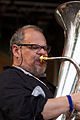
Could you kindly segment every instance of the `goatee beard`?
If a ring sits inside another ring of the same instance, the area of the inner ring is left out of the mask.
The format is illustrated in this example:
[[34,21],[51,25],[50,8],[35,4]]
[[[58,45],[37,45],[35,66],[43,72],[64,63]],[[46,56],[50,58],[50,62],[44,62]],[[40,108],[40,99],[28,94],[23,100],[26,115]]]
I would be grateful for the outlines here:
[[44,74],[46,70],[46,64],[45,67],[43,69],[35,68],[34,71],[34,75],[37,77],[42,77]]

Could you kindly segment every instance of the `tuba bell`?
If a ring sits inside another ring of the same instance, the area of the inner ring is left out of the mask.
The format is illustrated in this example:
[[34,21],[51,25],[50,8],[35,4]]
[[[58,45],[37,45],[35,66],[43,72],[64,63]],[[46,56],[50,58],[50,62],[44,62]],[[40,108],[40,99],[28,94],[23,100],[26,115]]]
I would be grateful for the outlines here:
[[[60,5],[56,8],[55,12],[55,16],[57,21],[61,26],[64,30],[65,43],[64,46],[62,57],[52,57],[50,58],[42,56],[40,58],[41,62],[47,60],[58,60],[62,62],[64,62],[61,66],[60,65],[59,78],[59,84],[57,88],[56,96],[55,97],[63,96],[69,94],[73,93],[74,91],[74,93],[80,90],[80,65],[79,67],[80,61],[80,1],[70,1],[72,2],[67,2]],[[79,112],[75,110],[74,110],[72,114],[68,114],[66,113],[65,115],[61,115],[56,119],[59,120],[80,120],[80,112]],[[67,61],[65,62],[63,61]],[[78,79],[77,77],[78,75]]]

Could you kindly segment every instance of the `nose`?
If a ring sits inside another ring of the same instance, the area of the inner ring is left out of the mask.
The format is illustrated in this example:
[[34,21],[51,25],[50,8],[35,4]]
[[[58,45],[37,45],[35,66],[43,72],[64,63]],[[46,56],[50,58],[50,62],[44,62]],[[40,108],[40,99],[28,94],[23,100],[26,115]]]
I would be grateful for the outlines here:
[[48,55],[47,51],[42,48],[38,51],[39,56],[40,55],[48,56]]

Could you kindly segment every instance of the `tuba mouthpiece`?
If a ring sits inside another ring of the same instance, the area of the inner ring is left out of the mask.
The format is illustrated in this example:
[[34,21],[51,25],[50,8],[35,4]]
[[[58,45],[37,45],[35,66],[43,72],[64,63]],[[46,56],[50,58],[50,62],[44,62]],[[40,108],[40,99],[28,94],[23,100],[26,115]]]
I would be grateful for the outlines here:
[[41,63],[46,61],[47,59],[48,61],[48,57],[44,57],[43,55],[41,56],[40,57],[40,61]]

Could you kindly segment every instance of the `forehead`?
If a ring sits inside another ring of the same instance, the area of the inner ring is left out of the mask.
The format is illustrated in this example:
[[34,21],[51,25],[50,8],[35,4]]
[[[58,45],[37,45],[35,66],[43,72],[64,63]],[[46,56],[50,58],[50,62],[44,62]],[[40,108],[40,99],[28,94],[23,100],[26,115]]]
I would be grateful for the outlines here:
[[35,44],[39,44],[42,45],[40,44],[44,45],[42,44],[46,45],[46,41],[45,37],[42,32],[36,30],[32,28],[30,28],[24,31],[25,34],[24,35],[24,43],[30,44],[30,43]]

